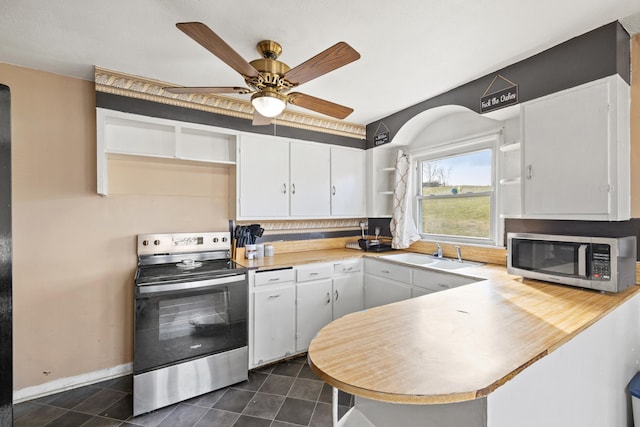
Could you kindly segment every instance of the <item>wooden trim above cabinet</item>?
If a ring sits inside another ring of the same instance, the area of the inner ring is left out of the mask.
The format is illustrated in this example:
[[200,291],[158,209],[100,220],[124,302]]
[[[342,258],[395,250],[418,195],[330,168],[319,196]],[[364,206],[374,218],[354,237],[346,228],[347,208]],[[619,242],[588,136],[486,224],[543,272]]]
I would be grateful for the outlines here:
[[[95,91],[150,101],[162,104],[193,109],[231,117],[252,120],[253,116],[253,108],[250,102],[245,100],[217,95],[171,94],[163,90],[163,87],[176,86],[173,84],[96,67],[95,68]],[[272,119],[272,123],[276,125],[348,137],[363,140],[365,136],[365,127],[362,125],[299,112],[290,110],[286,110],[277,118]]]

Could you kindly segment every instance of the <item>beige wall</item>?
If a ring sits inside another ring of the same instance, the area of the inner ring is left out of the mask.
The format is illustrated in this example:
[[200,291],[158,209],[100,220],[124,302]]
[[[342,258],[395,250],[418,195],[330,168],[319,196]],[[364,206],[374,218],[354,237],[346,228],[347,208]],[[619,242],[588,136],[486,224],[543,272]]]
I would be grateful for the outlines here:
[[[135,238],[137,233],[181,231],[227,230],[229,168],[209,165],[115,159],[110,161],[112,194],[104,199],[96,194],[96,156],[95,95],[93,83],[0,63],[0,82],[11,88],[12,142],[13,232],[14,386],[16,390],[58,379],[109,368],[132,361],[133,295],[133,278],[136,263]],[[161,168],[165,182],[153,179]]]

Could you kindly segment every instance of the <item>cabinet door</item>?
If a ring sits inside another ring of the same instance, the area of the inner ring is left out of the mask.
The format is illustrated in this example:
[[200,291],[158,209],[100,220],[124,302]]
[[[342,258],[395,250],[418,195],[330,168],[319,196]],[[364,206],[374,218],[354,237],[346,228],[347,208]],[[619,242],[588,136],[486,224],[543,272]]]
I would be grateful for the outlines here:
[[365,155],[364,150],[351,149],[340,147],[331,147],[331,216],[365,216]]
[[333,278],[333,320],[350,313],[364,309],[364,279],[362,273],[355,273],[349,275]]
[[285,286],[271,287],[254,291],[254,315],[253,320],[254,324],[253,331],[254,337],[253,360],[255,366],[268,361],[284,357],[295,352],[295,284]]
[[364,285],[365,308],[370,308],[411,298],[411,287],[402,283],[367,274],[365,274]]
[[312,217],[329,216],[330,212],[330,147],[325,144],[315,144],[299,142],[290,142],[290,183],[291,187],[290,196],[290,210],[291,216]]
[[606,82],[601,82],[522,104],[523,139],[523,206],[525,215],[568,215],[578,218],[582,215],[607,215],[609,211],[609,152],[610,148],[609,109],[609,88]]
[[255,135],[241,135],[237,176],[238,182],[238,218],[283,218],[289,216],[289,143],[274,138]]
[[300,283],[296,284],[297,290],[296,319],[297,328],[296,337],[296,352],[305,351],[309,346],[310,342],[320,329],[332,321],[332,282],[330,278],[322,280]]

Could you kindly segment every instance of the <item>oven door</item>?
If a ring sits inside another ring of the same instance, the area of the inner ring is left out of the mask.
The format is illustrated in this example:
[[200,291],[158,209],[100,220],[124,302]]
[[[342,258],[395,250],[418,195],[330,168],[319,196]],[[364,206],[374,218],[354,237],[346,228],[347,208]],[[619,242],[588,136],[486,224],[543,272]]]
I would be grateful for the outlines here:
[[134,372],[136,374],[190,359],[247,346],[247,335],[248,293],[247,274],[235,274],[192,282],[165,283],[154,285],[136,286],[135,295]]

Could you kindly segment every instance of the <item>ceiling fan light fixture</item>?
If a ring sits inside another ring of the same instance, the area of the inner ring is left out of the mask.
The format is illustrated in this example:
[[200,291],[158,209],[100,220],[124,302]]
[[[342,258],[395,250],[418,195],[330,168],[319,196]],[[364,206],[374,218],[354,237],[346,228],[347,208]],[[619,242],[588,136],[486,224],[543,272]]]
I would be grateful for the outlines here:
[[263,91],[252,95],[251,102],[253,106],[262,116],[272,118],[270,117],[275,117],[282,113],[286,106],[286,97],[285,97],[274,92]]

